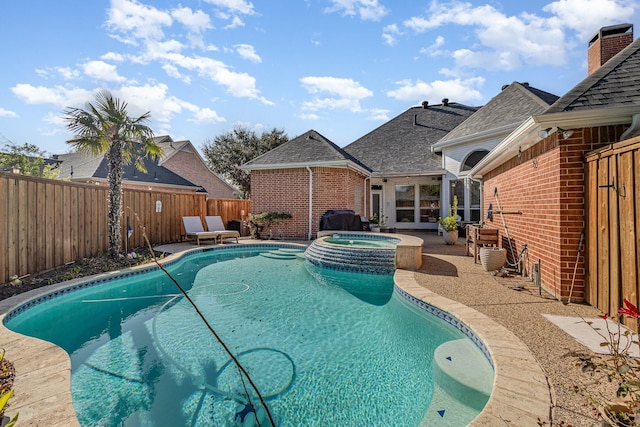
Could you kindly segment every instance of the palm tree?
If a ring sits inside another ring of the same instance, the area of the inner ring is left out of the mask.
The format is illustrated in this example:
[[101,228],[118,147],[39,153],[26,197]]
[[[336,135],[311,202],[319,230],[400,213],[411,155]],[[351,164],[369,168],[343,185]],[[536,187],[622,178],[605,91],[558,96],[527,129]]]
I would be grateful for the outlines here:
[[76,151],[106,156],[108,164],[109,198],[109,250],[112,256],[118,256],[121,251],[121,239],[122,191],[123,169],[124,165],[134,161],[138,170],[146,172],[142,159],[148,157],[153,160],[162,154],[162,150],[157,144],[153,143],[153,130],[144,124],[150,119],[150,111],[136,118],[129,117],[127,110],[127,103],[113,97],[109,91],[101,90],[96,95],[95,105],[89,102],[85,105],[85,109],[73,108],[67,108],[64,112],[64,119],[67,123],[67,128],[75,137],[67,141]]

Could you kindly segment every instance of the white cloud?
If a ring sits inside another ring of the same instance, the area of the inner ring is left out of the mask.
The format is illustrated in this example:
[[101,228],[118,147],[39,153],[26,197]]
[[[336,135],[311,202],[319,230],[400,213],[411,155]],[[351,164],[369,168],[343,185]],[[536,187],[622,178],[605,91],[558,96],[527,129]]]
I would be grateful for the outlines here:
[[108,11],[107,29],[123,34],[118,38],[125,42],[131,44],[137,44],[136,39],[160,39],[164,37],[163,27],[172,25],[172,17],[168,12],[160,10],[152,6],[144,5],[135,0],[111,0],[111,7]]
[[177,67],[171,64],[164,64],[162,67],[163,69],[169,76],[177,79],[180,80],[186,84],[190,84],[191,80],[190,76],[185,75],[181,73],[180,72]]
[[433,44],[427,47],[423,48],[421,48],[419,52],[422,54],[425,54],[432,57],[442,55],[443,51],[439,49],[444,45],[446,39],[442,36],[437,36],[436,39]]
[[17,113],[14,112],[9,110],[3,109],[5,108],[0,107],[0,117],[7,117],[16,118],[18,117]]
[[310,76],[299,79],[303,86],[310,94],[315,95],[326,93],[333,96],[328,98],[323,98],[317,97],[310,101],[304,102],[302,108],[310,111],[343,109],[348,111],[357,112],[361,111],[360,100],[373,96],[373,92],[351,79],[331,77],[322,77]]
[[122,82],[127,81],[125,77],[119,75],[117,72],[116,66],[107,63],[103,61],[89,61],[82,65],[83,71],[87,76],[98,80],[116,82]]
[[164,58],[171,61],[176,66],[189,70],[196,71],[199,75],[204,76],[221,85],[226,87],[228,92],[234,96],[250,98],[259,100],[265,104],[272,105],[273,103],[260,96],[260,92],[255,86],[255,78],[245,73],[239,73],[231,71],[223,62],[206,57],[189,57],[178,54],[171,54]]
[[202,108],[197,110],[194,115],[194,119],[190,119],[192,121],[204,123],[214,123],[227,122],[224,118],[219,116],[217,112],[211,109],[207,108]]
[[117,62],[121,62],[125,60],[125,56],[119,53],[113,52],[109,52],[100,56],[100,59],[107,61]]
[[397,41],[396,36],[401,35],[401,33],[397,24],[391,24],[384,27],[383,32],[383,36],[382,34],[383,39],[387,45],[392,46],[396,45]]
[[61,108],[81,105],[94,98],[94,92],[80,88],[67,88],[59,85],[52,87],[34,86],[30,84],[17,84],[11,90],[16,96],[28,104],[51,104]]
[[[555,18],[546,19],[532,14],[524,13],[519,16],[508,16],[489,5],[475,6],[470,3],[457,2],[441,3],[434,1],[429,7],[427,17],[414,17],[404,21],[403,25],[419,34],[449,24],[473,27],[480,46],[473,51],[458,51],[453,57],[460,60],[459,66],[471,66],[490,69],[495,68],[496,63],[507,64],[512,69],[523,63],[539,65],[549,64],[558,65],[566,62],[566,45],[562,21]],[[590,1],[606,2],[612,0],[592,0]]]
[[247,2],[243,0],[204,0],[208,3],[212,4],[217,7],[225,9],[232,13],[238,13],[248,15],[254,14],[254,7],[251,2]]
[[399,100],[413,102],[428,100],[439,103],[442,98],[447,98],[453,101],[463,103],[482,99],[482,95],[478,89],[483,86],[485,79],[480,77],[465,79],[437,80],[430,83],[419,80],[414,81],[410,80],[404,80],[397,82],[398,89],[389,91],[385,94],[390,97]]
[[245,24],[243,20],[237,16],[233,16],[231,19],[231,23],[225,26],[224,28],[227,29],[232,29],[245,26]]
[[55,70],[66,80],[71,80],[76,79],[80,76],[80,72],[78,70],[70,68],[71,67],[56,67]]
[[212,28],[212,26],[209,15],[200,10],[193,12],[192,9],[185,7],[182,7],[171,10],[171,16],[188,28],[190,32],[199,33],[203,32],[204,30]]
[[319,116],[317,114],[313,113],[303,113],[305,114],[300,114],[296,117],[298,117],[303,120],[318,120],[319,118]]
[[261,63],[262,61],[261,57],[255,52],[255,48],[251,45],[247,44],[239,44],[234,46],[237,52],[241,57],[250,61],[254,63]]
[[585,42],[603,26],[618,24],[622,22],[627,22],[629,16],[633,16],[634,12],[634,3],[628,0],[557,0],[545,6],[542,10],[556,15],[559,21],[567,28],[575,29],[581,41]]
[[378,21],[388,14],[389,12],[383,5],[379,4],[378,0],[331,0],[332,6],[326,8],[325,11],[329,13],[336,12],[342,12],[343,15],[350,16],[358,15],[363,20]]
[[385,109],[371,109],[367,118],[367,120],[383,121],[387,121],[390,120],[389,114],[389,110]]

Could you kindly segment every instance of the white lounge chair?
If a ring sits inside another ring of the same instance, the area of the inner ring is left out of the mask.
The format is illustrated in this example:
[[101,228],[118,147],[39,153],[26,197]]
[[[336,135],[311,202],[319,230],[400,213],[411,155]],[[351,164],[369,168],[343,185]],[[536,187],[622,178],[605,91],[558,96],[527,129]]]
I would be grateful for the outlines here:
[[224,225],[221,216],[205,216],[205,223],[206,221],[208,231],[220,233],[220,238],[221,244],[224,238],[235,238],[237,243],[240,235],[238,231],[234,230],[227,230]]
[[182,218],[185,230],[185,235],[191,237],[195,237],[198,245],[200,245],[200,239],[212,239],[216,240],[220,237],[220,233],[213,231],[205,231],[200,216],[186,216]]

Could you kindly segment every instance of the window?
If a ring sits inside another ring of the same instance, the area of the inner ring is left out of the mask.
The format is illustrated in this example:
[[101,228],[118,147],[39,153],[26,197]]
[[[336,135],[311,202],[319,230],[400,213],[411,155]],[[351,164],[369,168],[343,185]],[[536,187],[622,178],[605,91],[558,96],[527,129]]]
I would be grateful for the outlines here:
[[440,207],[440,184],[432,184],[430,185],[420,185],[420,222],[423,223],[427,222],[431,223],[435,223],[440,215],[439,211]]
[[[458,208],[457,214],[464,220],[465,196],[465,189],[464,180],[460,179],[456,180],[450,180],[450,206],[453,206],[454,196],[457,196]],[[447,216],[449,213],[447,210]]]
[[415,222],[415,185],[395,185],[396,221],[398,222]]
[[470,220],[475,223],[480,223],[480,201],[481,197],[480,192],[480,183],[476,181],[470,181]]
[[479,150],[473,152],[468,155],[464,162],[462,166],[461,171],[468,171],[472,169],[477,163],[490,152],[486,150]]

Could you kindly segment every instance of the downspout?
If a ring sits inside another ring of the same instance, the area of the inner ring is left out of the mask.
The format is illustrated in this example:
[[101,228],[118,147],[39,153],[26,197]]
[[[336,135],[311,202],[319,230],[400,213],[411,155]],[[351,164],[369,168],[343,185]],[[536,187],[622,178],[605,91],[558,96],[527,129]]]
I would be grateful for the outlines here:
[[632,122],[630,126],[621,136],[619,140],[622,141],[626,139],[640,128],[640,115],[635,113],[632,117]]
[[368,194],[367,180],[370,180],[370,177],[365,177],[364,181],[363,182],[363,187],[364,201],[363,212],[364,216],[368,218],[369,214],[367,208],[367,192]]
[[308,206],[309,212],[309,223],[308,240],[310,241],[312,238],[312,226],[313,224],[312,219],[313,197],[312,193],[313,189],[313,173],[309,166],[306,166],[306,168],[309,173],[309,208]]

